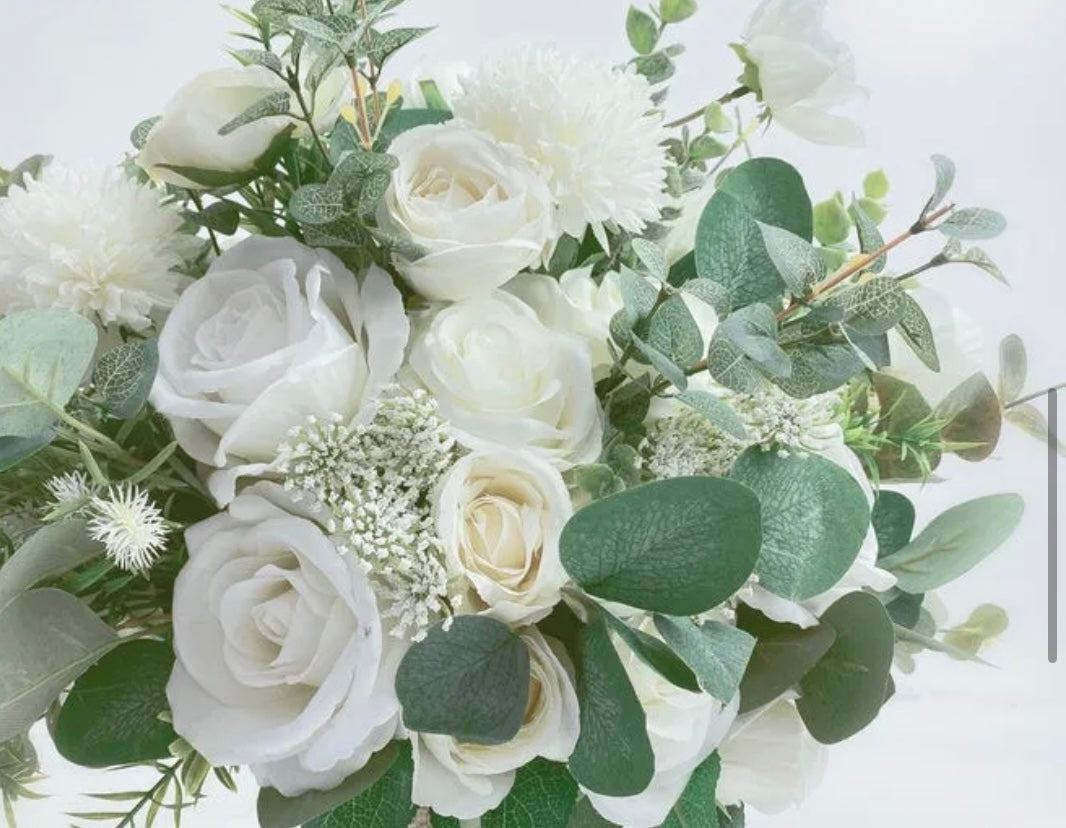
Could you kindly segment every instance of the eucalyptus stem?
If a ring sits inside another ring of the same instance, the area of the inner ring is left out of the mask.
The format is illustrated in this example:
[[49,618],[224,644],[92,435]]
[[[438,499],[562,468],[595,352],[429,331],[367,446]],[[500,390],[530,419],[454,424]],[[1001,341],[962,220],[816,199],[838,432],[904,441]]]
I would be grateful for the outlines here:
[[1055,385],[1027,395],[1023,396],[1004,405],[1004,409],[1008,411],[1016,407],[1033,401],[1053,391],[1057,391],[1066,388],[1066,382],[1062,382]]
[[699,109],[666,124],[665,127],[669,129],[677,128],[702,117],[709,106],[715,103],[723,105],[742,98],[753,91],[747,86],[740,86],[732,91],[705,105]]

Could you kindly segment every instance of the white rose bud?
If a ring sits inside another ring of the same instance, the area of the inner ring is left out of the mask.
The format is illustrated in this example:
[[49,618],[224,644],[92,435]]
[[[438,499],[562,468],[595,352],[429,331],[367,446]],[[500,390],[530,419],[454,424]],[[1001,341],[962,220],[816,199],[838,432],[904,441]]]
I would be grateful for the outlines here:
[[483,614],[511,625],[533,623],[547,616],[560,599],[560,588],[569,580],[559,557],[559,537],[573,510],[566,484],[558,470],[530,453],[498,452],[470,454],[458,461],[439,484],[435,506],[436,525],[452,572],[463,574],[476,596],[472,601],[474,611],[484,605]]
[[801,137],[816,143],[861,146],[864,142],[862,130],[851,120],[828,112],[833,108],[864,96],[863,90],[856,83],[854,58],[847,46],[833,39],[824,28],[823,22],[827,0],[765,0],[752,15],[745,37],[747,56],[758,68],[762,97],[774,117],[783,127]]
[[383,631],[375,596],[364,571],[354,558],[343,556],[316,523],[278,507],[285,494],[276,486],[261,483],[233,501],[228,511],[187,529],[189,560],[175,581],[173,621],[177,661],[166,690],[176,731],[214,765],[249,765],[261,785],[274,787],[287,796],[336,787],[397,734],[400,708],[393,684],[403,645]]
[[289,431],[312,415],[326,417],[337,414],[352,422],[370,409],[366,406],[393,377],[402,360],[409,330],[400,295],[387,274],[373,267],[360,281],[333,255],[292,241],[252,237],[228,251],[180,297],[159,338],[160,367],[150,400],[159,412],[167,416],[183,449],[198,461],[227,472],[211,476],[212,491],[223,504],[232,498],[237,476],[268,471]]
[[603,427],[588,350],[580,340],[545,327],[530,307],[515,297],[498,290],[486,296],[457,303],[438,312],[415,341],[409,361],[416,377],[437,400],[443,417],[452,424],[461,443],[472,450],[526,449],[564,470],[578,464],[593,462],[600,455]]
[[520,634],[529,648],[531,676],[530,695],[523,725],[513,740],[497,745],[464,744],[449,736],[418,733],[411,734],[414,764],[412,799],[418,805],[431,808],[438,814],[472,821],[501,804],[513,786],[516,771],[537,757],[559,762],[566,762],[574,750],[580,730],[579,709],[572,678],[561,654],[532,626]]
[[[296,138],[311,134],[307,124],[298,119],[301,110],[287,83],[265,67],[253,65],[217,69],[201,74],[177,92],[147,136],[145,144],[136,161],[153,179],[185,188],[200,189],[202,185],[169,168],[173,166],[227,173],[243,173],[251,170],[281,132],[292,125]],[[331,72],[320,84],[310,104],[316,131],[326,132],[336,121],[343,98],[349,92],[344,70]],[[222,136],[218,131],[268,95],[284,91],[292,97],[290,114],[265,117],[239,127]]]
[[518,148],[497,142],[491,135],[459,122],[418,127],[398,136],[389,150],[400,161],[380,209],[379,222],[383,228],[408,237],[426,253],[413,261],[397,256],[395,266],[415,291],[432,300],[453,301],[486,294],[544,258],[553,238],[553,203],[547,185]]

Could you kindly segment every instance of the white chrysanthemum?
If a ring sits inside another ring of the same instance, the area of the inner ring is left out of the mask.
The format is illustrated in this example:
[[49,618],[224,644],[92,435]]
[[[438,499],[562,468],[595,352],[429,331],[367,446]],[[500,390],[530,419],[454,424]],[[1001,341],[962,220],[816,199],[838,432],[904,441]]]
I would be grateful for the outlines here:
[[80,471],[74,471],[52,477],[45,482],[44,486],[50,497],[49,507],[54,510],[59,509],[65,510],[82,508],[88,503],[95,490],[85,474]]
[[464,91],[454,102],[455,114],[492,133],[499,140],[519,145],[546,175],[557,203],[560,229],[580,239],[589,225],[605,245],[604,225],[613,225],[631,232],[640,232],[646,223],[657,219],[667,199],[663,192],[666,163],[662,142],[666,136],[660,115],[655,112],[650,84],[631,69],[619,70],[597,59],[565,56],[552,49],[525,49],[478,67],[460,81]]
[[149,327],[153,310],[171,308],[177,299],[181,276],[172,270],[180,264],[183,239],[177,234],[182,221],[176,209],[161,204],[160,191],[137,184],[117,169],[87,172],[50,164],[37,180],[29,179],[23,187],[11,187],[7,197],[0,200],[0,315],[29,308],[58,308],[70,310],[99,321],[102,325],[121,324],[138,331]]
[[88,528],[90,536],[105,546],[107,555],[117,566],[128,572],[144,572],[154,564],[164,550],[167,527],[163,514],[149,499],[148,494],[140,487],[128,484],[121,484],[110,488],[104,495],[93,496],[89,504],[90,518]]

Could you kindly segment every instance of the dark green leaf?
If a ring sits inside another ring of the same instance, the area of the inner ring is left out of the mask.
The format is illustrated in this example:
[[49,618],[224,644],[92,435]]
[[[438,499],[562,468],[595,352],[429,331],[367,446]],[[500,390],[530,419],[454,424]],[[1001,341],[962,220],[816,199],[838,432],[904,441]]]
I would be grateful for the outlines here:
[[25,460],[31,457],[50,444],[55,439],[56,435],[53,429],[49,428],[31,437],[14,437],[6,436],[0,437],[0,473],[13,468]]
[[691,692],[699,692],[700,688],[696,675],[677,654],[660,639],[633,627],[603,610],[604,616],[610,628],[641,661],[668,681]]
[[294,192],[288,206],[288,213],[301,224],[316,225],[327,225],[341,218],[344,212],[344,200],[343,191],[328,184],[310,184],[302,187]]
[[729,404],[719,397],[708,392],[696,390],[686,390],[677,395],[679,400],[705,417],[710,423],[723,432],[741,441],[747,437],[745,423]]
[[120,419],[131,419],[141,410],[147,401],[156,376],[159,359],[156,340],[129,341],[105,353],[97,363],[93,373],[93,382],[96,392],[110,414]]
[[707,477],[657,481],[604,498],[577,512],[564,528],[560,542],[562,560],[568,572],[587,592],[601,598],[669,615],[689,615],[707,611],[728,598],[746,582],[754,567],[761,541],[758,500],[747,488],[729,480]]
[[577,797],[577,784],[565,765],[538,758],[517,770],[514,786],[508,796],[499,807],[481,817],[481,828],[567,828]]
[[729,702],[737,692],[753,650],[755,639],[747,633],[732,626],[710,621],[700,624],[689,618],[660,616],[655,617],[656,627],[667,643],[693,671],[704,689],[713,696],[724,702]]
[[599,815],[589,799],[581,797],[576,804],[569,821],[568,828],[618,828],[615,824]]
[[909,499],[900,493],[882,489],[878,494],[873,507],[871,519],[878,542],[878,557],[883,558],[895,553],[910,541],[915,521],[915,508]]
[[896,596],[886,604],[886,608],[893,623],[909,629],[913,629],[918,624],[924,599],[924,593],[912,594],[896,591]]
[[143,149],[147,141],[148,136],[154,126],[161,120],[161,116],[154,116],[154,117],[143,120],[136,125],[131,132],[130,137],[131,145],[138,150]]
[[199,225],[226,236],[233,235],[240,226],[240,209],[238,205],[232,202],[220,201],[210,205],[201,213],[191,213],[190,218]]
[[287,90],[279,90],[270,93],[254,103],[234,118],[218,129],[219,136],[227,136],[242,127],[264,118],[289,115],[292,105],[292,94]]
[[529,694],[530,671],[528,650],[520,638],[499,622],[485,617],[468,615],[455,618],[447,631],[438,625],[431,629],[426,638],[409,649],[400,665],[396,681],[396,689],[402,706],[405,726],[414,731],[452,735],[460,741],[482,744],[500,744],[513,738],[521,726]]
[[306,823],[304,828],[408,828],[416,813],[416,808],[411,801],[412,791],[413,767],[410,743],[401,744],[399,757],[392,762],[387,771],[373,786],[333,810]]
[[928,319],[919,303],[911,295],[903,294],[903,313],[900,319],[897,329],[905,343],[912,349],[926,367],[935,372],[940,372],[940,363],[932,328]]
[[634,62],[638,73],[646,78],[649,84],[654,86],[664,82],[674,75],[676,67],[669,55],[661,51],[648,55],[639,56]]
[[683,369],[675,363],[666,355],[646,343],[634,334],[630,334],[630,340],[639,355],[644,357],[648,363],[676,388],[683,391],[687,388],[687,378]]
[[[734,346],[736,351],[768,375],[778,378],[788,377],[791,373],[791,362],[778,343],[777,321],[771,308],[762,304],[753,304],[735,311],[718,325],[713,335],[708,357],[709,368],[713,376],[728,385],[729,372],[720,369],[723,364],[720,358],[723,341]],[[717,376],[719,370],[724,376]]]
[[[867,255],[872,254],[883,247],[885,243],[884,239],[874,220],[868,213],[861,202],[854,202],[849,209],[851,216],[855,223],[862,253]],[[874,273],[882,273],[887,263],[887,254],[883,254],[869,265],[866,269]]]
[[[912,385],[885,374],[873,374],[872,383],[880,404],[881,416],[877,432],[889,435],[901,435],[931,419],[933,415],[932,408],[917,389]],[[926,474],[912,452],[905,457],[898,446],[888,445],[878,452],[876,456],[880,477],[884,480],[898,479],[905,480],[922,478]],[[930,451],[929,456],[930,466],[935,469],[941,460],[939,451]]]
[[390,111],[382,128],[381,133],[375,147],[376,151],[384,151],[398,135],[418,126],[443,123],[452,119],[452,113],[446,110],[424,109],[395,109]]
[[669,813],[661,828],[718,828],[718,810],[716,802],[716,792],[721,770],[721,761],[717,753],[712,753],[692,774],[681,796]]

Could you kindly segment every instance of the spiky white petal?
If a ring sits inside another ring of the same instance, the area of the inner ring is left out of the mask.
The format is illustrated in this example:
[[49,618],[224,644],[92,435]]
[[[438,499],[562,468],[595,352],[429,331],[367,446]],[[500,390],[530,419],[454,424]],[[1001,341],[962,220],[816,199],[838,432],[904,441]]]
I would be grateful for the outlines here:
[[602,238],[604,225],[613,225],[636,234],[649,222],[657,219],[667,199],[663,191],[666,163],[662,142],[666,136],[660,115],[655,111],[650,84],[631,69],[618,69],[601,60],[563,55],[553,49],[526,48],[477,67],[459,80],[464,92],[453,101],[455,114],[492,133],[499,140],[519,145],[547,177],[558,206],[558,221],[563,231],[580,239],[589,225]]
[[180,264],[189,239],[178,234],[182,219],[176,209],[162,204],[160,191],[134,182],[117,169],[98,171],[77,170],[52,163],[35,179],[27,180],[24,187],[12,186],[6,198],[0,199],[0,315],[29,308],[62,308],[96,319],[103,325],[120,324],[139,331],[150,326],[152,311],[173,307],[183,278],[173,270]]
[[146,571],[157,561],[165,548],[167,525],[162,512],[151,502],[147,493],[140,487],[128,484],[120,484],[110,488],[106,493],[92,497],[88,509],[91,516],[87,526],[90,536],[105,546],[107,555],[115,564],[125,571],[138,573]]
[[67,510],[81,508],[87,505],[96,488],[90,483],[84,472],[80,471],[74,471],[51,477],[45,482],[44,486],[50,497],[49,507],[53,510],[58,509]]

